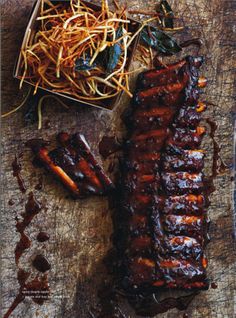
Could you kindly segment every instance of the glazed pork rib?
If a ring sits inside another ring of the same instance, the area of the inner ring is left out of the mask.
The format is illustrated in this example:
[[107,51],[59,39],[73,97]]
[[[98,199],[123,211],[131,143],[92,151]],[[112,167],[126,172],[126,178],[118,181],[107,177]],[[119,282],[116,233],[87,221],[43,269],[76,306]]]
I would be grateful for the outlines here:
[[123,287],[129,292],[135,292],[141,290],[154,290],[158,288],[173,288],[189,290],[196,289],[208,289],[208,284],[206,273],[207,262],[204,252],[207,231],[206,212],[207,205],[204,184],[204,176],[202,171],[204,164],[204,152],[199,148],[206,129],[200,126],[201,112],[205,110],[205,104],[198,101],[200,89],[205,86],[206,80],[199,76],[199,69],[203,61],[202,57],[187,57],[181,61],[158,70],[151,70],[140,74],[138,78],[138,87],[131,106],[125,117],[128,133],[128,137],[125,146],[124,159],[121,165],[121,203],[116,224],[115,244],[122,259],[122,279]]
[[27,143],[33,151],[38,162],[41,164],[59,180],[69,190],[73,197],[78,198],[83,198],[90,194],[100,195],[104,195],[114,187],[111,181],[106,175],[101,167],[96,160],[90,150],[90,148],[83,135],[77,133],[71,136],[64,132],[58,134],[57,139],[60,146],[50,151],[47,148],[47,144],[42,140],[31,140]]

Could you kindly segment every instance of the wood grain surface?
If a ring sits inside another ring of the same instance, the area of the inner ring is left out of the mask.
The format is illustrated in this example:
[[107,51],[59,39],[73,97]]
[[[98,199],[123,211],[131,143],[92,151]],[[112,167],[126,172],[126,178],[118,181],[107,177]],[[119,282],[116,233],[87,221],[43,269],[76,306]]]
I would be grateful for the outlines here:
[[[45,253],[53,266],[48,275],[52,293],[51,298],[40,307],[27,297],[13,313],[11,317],[30,318],[36,317],[49,318],[90,318],[90,309],[97,306],[97,290],[108,277],[103,260],[111,246],[110,238],[112,231],[111,212],[106,198],[90,198],[78,201],[71,200],[63,188],[49,175],[42,170],[33,168],[31,151],[24,147],[24,142],[31,138],[42,137],[49,140],[55,140],[55,134],[63,129],[69,132],[83,132],[98,159],[107,170],[110,162],[116,160],[116,155],[103,162],[98,153],[98,144],[103,135],[123,136],[125,132],[120,117],[122,111],[130,101],[124,96],[116,109],[112,112],[102,111],[91,107],[70,103],[70,110],[66,112],[52,100],[48,100],[43,110],[43,130],[37,131],[37,124],[25,125],[21,111],[2,120],[2,167],[1,264],[2,293],[1,302],[2,317],[11,304],[18,292],[17,273],[14,256],[14,250],[19,237],[15,229],[15,217],[23,213],[28,193],[33,190],[37,199],[43,204],[44,208],[35,218],[27,230],[33,244],[24,254],[20,260],[19,267],[30,268],[35,275],[31,262],[34,256],[39,252]],[[233,125],[235,113],[235,41],[236,27],[235,22],[236,0],[183,0],[171,2],[180,19],[180,24],[184,24],[186,28],[180,35],[182,40],[199,37],[204,41],[200,53],[207,59],[201,72],[209,78],[209,84],[202,97],[215,105],[208,107],[206,116],[216,120],[218,127],[216,137],[221,147],[221,155],[229,169],[217,177],[215,181],[216,190],[212,196],[209,214],[211,221],[210,235],[211,241],[207,248],[207,255],[209,260],[208,275],[211,280],[217,283],[218,288],[199,293],[186,311],[191,318],[235,318],[235,247],[233,208]],[[31,0],[1,0],[2,22],[2,112],[8,111],[20,101],[22,94],[18,90],[18,81],[12,78],[14,65],[33,3]],[[23,151],[21,160],[23,177],[27,187],[27,194],[22,194],[12,173],[11,165],[15,155]],[[156,1],[147,2],[140,0],[129,0],[128,5],[134,9],[154,10]],[[46,230],[50,235],[50,241],[43,243],[38,243],[35,238],[39,230]],[[183,312],[172,310],[167,313],[158,315],[165,318],[183,317]],[[207,149],[207,163],[211,162],[212,142],[206,138],[204,145]],[[135,318],[136,316],[130,307],[124,302],[121,307],[128,317]],[[43,187],[40,191],[34,189],[41,175],[43,179]],[[194,47],[184,50],[183,54],[195,53]],[[51,128],[46,128],[46,120],[50,120]],[[7,204],[10,199],[14,200],[14,205]],[[133,62],[133,68],[138,67],[138,62]]]

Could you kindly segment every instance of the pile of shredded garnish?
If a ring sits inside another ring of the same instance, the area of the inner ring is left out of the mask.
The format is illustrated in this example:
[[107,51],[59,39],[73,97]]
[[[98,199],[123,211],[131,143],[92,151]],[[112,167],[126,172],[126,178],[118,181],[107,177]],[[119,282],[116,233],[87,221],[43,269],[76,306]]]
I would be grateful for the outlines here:
[[[123,90],[130,96],[128,77],[129,73],[125,69],[128,56],[128,48],[135,37],[128,30],[128,25],[130,21],[127,17],[124,9],[116,10],[116,12],[111,12],[108,7],[107,0],[103,0],[101,10],[97,11],[86,5],[80,1],[71,1],[66,4],[54,4],[47,0],[42,0],[41,5],[40,14],[37,19],[40,23],[39,29],[35,35],[29,36],[25,46],[21,51],[23,58],[20,88],[25,80],[26,80],[35,86],[34,94],[38,87],[46,88],[56,92],[70,95],[84,101],[88,100],[90,101],[101,100],[113,97]],[[114,56],[113,66],[112,64],[113,69],[108,72],[106,67],[108,62]],[[114,46],[114,52],[108,49]],[[119,44],[120,50],[116,45]]]
[[[132,71],[127,70],[128,62],[131,57],[130,46],[140,32],[141,43],[137,47],[140,54],[136,56],[136,60],[152,67],[155,59],[158,55],[154,58],[152,49],[172,55],[181,50],[180,46],[172,38],[161,31],[178,31],[184,27],[174,27],[173,19],[177,18],[166,0],[161,0],[155,13],[143,11],[129,10],[125,7],[120,6],[117,0],[113,0],[116,8],[115,12],[110,11],[107,0],[102,0],[101,7],[95,6],[91,3],[74,0],[57,2],[53,3],[49,0],[41,0],[40,12],[37,18],[38,26],[36,32],[29,30],[24,46],[21,50],[20,76],[20,89],[25,81],[32,85],[21,103],[6,113],[2,114],[2,118],[9,116],[24,106],[30,97],[36,94],[39,87],[54,92],[58,92],[88,103],[101,104],[105,106],[104,100],[117,96],[122,90],[132,97],[129,87],[129,80],[130,74],[142,70],[143,66]],[[42,129],[42,106],[45,99],[54,97],[63,107],[70,108],[60,99],[55,94],[40,96],[37,103],[38,128]],[[134,32],[133,28],[129,28],[132,20],[127,18],[127,13],[147,15],[152,17],[141,22],[139,28]],[[149,23],[156,19],[158,23],[158,29],[151,29]]]

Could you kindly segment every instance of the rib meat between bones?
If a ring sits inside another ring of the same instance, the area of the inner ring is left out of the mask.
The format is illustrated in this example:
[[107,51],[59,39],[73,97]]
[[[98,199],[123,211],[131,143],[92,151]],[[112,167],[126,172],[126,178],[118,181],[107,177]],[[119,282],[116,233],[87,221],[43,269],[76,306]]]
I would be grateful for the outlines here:
[[67,133],[61,132],[57,137],[60,146],[50,151],[48,150],[45,142],[41,140],[31,140],[27,143],[32,149],[38,161],[55,176],[56,176],[75,198],[79,198],[84,197],[90,194],[100,195],[104,195],[114,187],[111,181],[106,175],[91,152],[89,147],[83,135],[77,133],[70,137]]
[[201,112],[206,108],[205,104],[198,101],[200,90],[207,83],[203,77],[199,77],[199,69],[203,61],[202,57],[187,57],[181,61],[158,70],[151,70],[140,74],[138,78],[137,90],[130,108],[126,113],[125,120],[127,127],[128,134],[124,152],[124,159],[121,165],[121,200],[114,224],[115,228],[115,238],[114,242],[121,260],[120,264],[122,285],[128,292],[147,291],[152,292],[159,288],[175,288],[187,290],[208,288],[208,281],[206,275],[207,262],[204,252],[207,231],[206,210],[208,203],[205,192],[203,168],[204,164],[204,152],[199,148],[206,129],[200,126]]

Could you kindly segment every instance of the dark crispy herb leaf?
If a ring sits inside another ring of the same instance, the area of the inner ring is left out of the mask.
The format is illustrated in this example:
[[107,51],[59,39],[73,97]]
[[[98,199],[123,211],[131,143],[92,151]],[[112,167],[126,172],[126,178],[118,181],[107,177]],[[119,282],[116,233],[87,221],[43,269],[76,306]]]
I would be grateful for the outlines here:
[[96,59],[96,63],[101,66],[105,69],[106,69],[108,61],[108,49],[106,48],[105,50],[99,53]]
[[108,73],[110,73],[114,70],[117,65],[119,61],[120,56],[122,51],[120,45],[117,43],[110,47],[109,46],[108,61],[107,68],[106,69]]
[[[118,63],[120,58],[122,51],[121,47],[119,43],[120,42],[116,43],[112,46],[108,48],[108,60],[106,70],[109,74],[110,73],[114,70]],[[116,35],[116,39],[120,38],[123,34],[122,27],[120,26],[117,30]]]
[[90,70],[96,67],[96,63],[95,62],[90,65],[90,60],[91,60],[90,56],[87,55],[85,59],[81,58],[77,58],[75,62],[75,70],[77,71],[81,71]]
[[153,27],[145,27],[141,32],[140,37],[143,43],[158,51],[163,54],[172,55],[181,51],[182,49],[173,38],[168,35],[164,32]]
[[45,93],[41,90],[39,88],[36,95],[33,95],[33,89],[31,92],[26,102],[26,106],[27,106],[26,110],[24,114],[24,119],[27,124],[33,124],[38,121],[38,117],[37,108],[39,100],[44,94]]
[[173,22],[174,15],[173,11],[171,7],[167,1],[166,0],[162,0],[160,3],[160,13],[161,13],[165,16],[162,19],[163,28],[164,27],[169,28],[173,28],[174,26],[174,20]]

